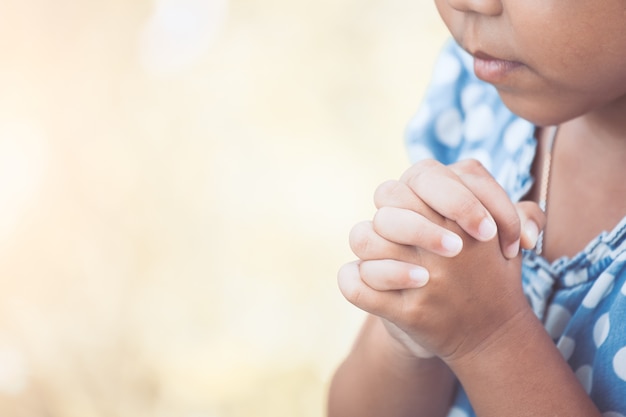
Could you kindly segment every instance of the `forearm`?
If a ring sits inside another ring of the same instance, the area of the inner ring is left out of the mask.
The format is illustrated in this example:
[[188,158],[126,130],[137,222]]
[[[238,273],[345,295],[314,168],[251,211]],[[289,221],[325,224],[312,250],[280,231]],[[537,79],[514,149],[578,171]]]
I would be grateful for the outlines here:
[[520,319],[518,324],[502,334],[496,336],[477,353],[471,357],[465,357],[457,363],[450,362],[450,365],[465,388],[476,414],[481,417],[535,417],[540,416],[599,417],[600,413],[595,406],[539,321],[531,313]]
[[430,417],[445,416],[452,401],[455,379],[447,366],[440,359],[420,359],[399,355],[397,350],[389,342],[389,337],[384,326],[378,318],[370,316],[366,321],[351,353],[337,370],[330,387],[328,403],[328,417],[421,417]]

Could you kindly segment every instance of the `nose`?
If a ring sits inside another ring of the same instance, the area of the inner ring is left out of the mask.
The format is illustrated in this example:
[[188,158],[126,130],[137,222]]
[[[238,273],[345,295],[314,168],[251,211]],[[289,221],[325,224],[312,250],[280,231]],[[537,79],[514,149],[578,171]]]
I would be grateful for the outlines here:
[[496,16],[502,14],[503,10],[502,0],[447,0],[450,7],[458,11],[468,13],[474,13],[491,16]]

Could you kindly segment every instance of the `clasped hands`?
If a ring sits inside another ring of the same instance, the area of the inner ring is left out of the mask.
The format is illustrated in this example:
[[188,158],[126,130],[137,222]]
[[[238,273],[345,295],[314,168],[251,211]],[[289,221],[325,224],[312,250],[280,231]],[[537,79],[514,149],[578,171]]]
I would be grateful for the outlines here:
[[425,358],[435,356],[449,362],[477,352],[487,343],[491,343],[530,308],[523,294],[521,283],[521,263],[520,248],[529,249],[534,247],[539,232],[545,224],[545,215],[534,202],[512,203],[507,194],[479,162],[468,160],[446,166],[433,160],[425,160],[410,167],[398,181],[388,181],[379,186],[374,195],[377,210],[372,221],[359,222],[350,233],[350,245],[358,260],[344,265],[338,273],[338,285],[346,299],[363,310],[382,318],[389,333],[409,354]]

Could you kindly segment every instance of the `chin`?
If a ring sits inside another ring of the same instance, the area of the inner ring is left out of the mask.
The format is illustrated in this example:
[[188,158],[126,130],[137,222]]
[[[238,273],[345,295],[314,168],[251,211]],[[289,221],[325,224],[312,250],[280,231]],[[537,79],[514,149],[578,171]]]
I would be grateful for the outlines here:
[[583,114],[585,110],[574,108],[566,100],[549,97],[548,98],[526,97],[500,92],[500,96],[503,102],[510,111],[520,117],[540,127],[558,125],[573,119]]

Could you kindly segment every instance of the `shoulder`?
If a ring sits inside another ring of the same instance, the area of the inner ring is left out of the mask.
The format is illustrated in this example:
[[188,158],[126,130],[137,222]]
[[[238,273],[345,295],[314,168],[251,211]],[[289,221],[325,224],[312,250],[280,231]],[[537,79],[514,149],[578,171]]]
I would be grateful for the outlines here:
[[434,158],[446,164],[469,158],[477,159],[487,168],[514,199],[520,198],[531,185],[530,170],[535,150],[534,127],[531,123],[516,116],[505,107],[494,87],[476,78],[474,74],[472,57],[460,48],[454,41],[450,40],[444,46],[435,64],[431,80],[419,109],[407,126],[405,139],[410,159],[414,163],[421,159]]
[[547,312],[545,321],[547,331],[558,341],[557,345],[568,362],[595,403],[604,414],[626,415],[626,329],[622,324],[626,313],[626,216],[614,230],[603,233],[588,245],[584,251],[571,261],[562,260],[564,271],[556,282],[552,303]]
[[626,417],[626,327],[623,323],[626,312],[626,217],[611,231],[602,233],[587,245],[585,249],[571,259],[566,257],[550,263],[532,251],[524,251],[522,276],[524,291],[537,315],[543,322],[547,331],[588,394],[605,417]]

